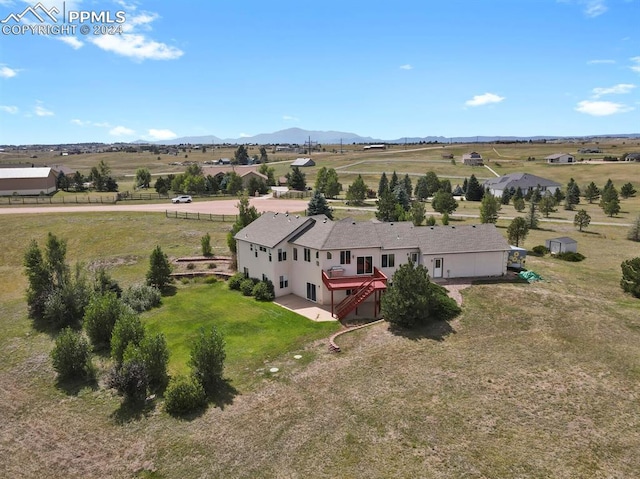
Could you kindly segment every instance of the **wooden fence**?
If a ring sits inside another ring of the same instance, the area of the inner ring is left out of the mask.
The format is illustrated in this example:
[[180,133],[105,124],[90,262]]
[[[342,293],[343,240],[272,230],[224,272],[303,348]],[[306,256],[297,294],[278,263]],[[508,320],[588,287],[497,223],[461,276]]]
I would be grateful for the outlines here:
[[57,195],[53,196],[10,196],[0,197],[0,205],[31,205],[54,204],[58,204],[62,205],[69,204],[115,204],[117,200],[117,196],[103,196],[75,195]]
[[182,219],[193,220],[199,220],[221,222],[235,222],[237,219],[237,215],[232,215],[200,213],[194,213],[178,211],[171,211],[165,210],[165,216],[168,218]]

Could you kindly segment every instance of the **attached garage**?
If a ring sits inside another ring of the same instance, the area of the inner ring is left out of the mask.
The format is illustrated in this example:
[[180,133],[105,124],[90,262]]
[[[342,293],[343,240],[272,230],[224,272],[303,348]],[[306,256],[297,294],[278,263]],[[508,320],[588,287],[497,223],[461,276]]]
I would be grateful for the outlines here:
[[13,195],[30,196],[53,193],[57,190],[56,185],[56,175],[52,168],[48,167],[33,167],[29,168],[0,168],[0,196],[9,196]]

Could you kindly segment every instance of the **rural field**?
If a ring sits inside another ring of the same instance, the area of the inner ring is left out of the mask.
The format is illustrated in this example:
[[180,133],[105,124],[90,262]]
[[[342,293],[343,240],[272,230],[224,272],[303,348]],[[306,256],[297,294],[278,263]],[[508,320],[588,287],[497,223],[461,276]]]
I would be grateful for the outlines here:
[[[226,236],[230,223],[165,218],[164,212],[76,212],[0,215],[0,271],[0,468],[7,477],[280,478],[461,478],[583,478],[636,477],[640,464],[640,302],[620,290],[620,262],[640,255],[640,244],[626,240],[628,226],[640,213],[640,198],[621,200],[622,213],[609,219],[597,205],[579,204],[591,214],[592,224],[581,233],[572,224],[574,213],[560,208],[527,237],[524,246],[529,250],[555,236],[572,236],[586,259],[578,264],[529,255],[526,266],[544,279],[533,284],[481,280],[463,291],[462,313],[455,320],[408,333],[393,332],[383,323],[339,337],[342,353],[329,353],[326,340],[339,324],[320,324],[268,307],[262,309],[219,283],[178,282],[175,295],[164,298],[162,307],[144,314],[143,321],[152,331],[163,331],[170,340],[170,373],[184,372],[190,332],[201,325],[220,324],[229,336],[226,375],[234,393],[225,401],[189,418],[175,419],[164,412],[159,398],[155,407],[134,415],[123,414],[120,398],[102,385],[71,388],[58,387],[49,357],[54,335],[33,326],[27,315],[22,257],[29,240],[35,239],[42,245],[49,231],[68,241],[68,262],[82,262],[88,270],[103,265],[123,287],[143,280],[151,251],[157,244],[172,258],[199,254],[201,236],[210,233],[215,255],[227,255]],[[331,153],[335,144],[312,156],[318,165],[304,170],[311,186],[320,166],[335,168],[345,189],[359,173],[376,190],[381,172],[409,173],[413,180],[430,169],[455,184],[471,174],[488,179],[492,174],[487,168],[462,166],[460,155],[475,150],[490,160],[487,165],[500,174],[524,170],[565,184],[573,177],[581,188],[593,180],[600,188],[610,177],[618,188],[628,180],[640,189],[640,163],[598,162],[595,156],[576,165],[549,166],[541,159],[552,153],[575,153],[581,144],[459,145],[396,145],[390,150],[372,153],[348,144],[345,153]],[[144,152],[67,156],[64,164],[85,173],[102,158],[111,166],[123,190],[132,188],[136,168],[148,167],[153,174],[179,173],[185,168],[167,163],[177,160]],[[604,156],[640,150],[639,142],[601,141]],[[478,203],[460,202],[453,222],[477,222]],[[277,175],[285,174],[296,155],[269,154]],[[190,159],[232,157],[233,148],[187,153]],[[336,209],[336,216],[369,219],[374,213],[360,209]],[[506,205],[497,226],[504,232],[516,210]],[[231,310],[237,318],[257,317],[255,324],[225,322]],[[98,370],[104,373],[108,359],[97,356]],[[454,153],[455,164],[442,158],[443,152]],[[266,372],[271,365],[280,368],[276,375]],[[21,160],[2,156],[2,162]]]

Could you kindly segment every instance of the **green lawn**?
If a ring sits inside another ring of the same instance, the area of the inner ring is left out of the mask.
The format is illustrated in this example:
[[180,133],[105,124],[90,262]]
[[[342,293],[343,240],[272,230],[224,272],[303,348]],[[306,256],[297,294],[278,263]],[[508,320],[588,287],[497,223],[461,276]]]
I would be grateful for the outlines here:
[[251,383],[256,376],[255,370],[265,366],[265,361],[271,361],[285,354],[300,350],[306,344],[316,339],[326,338],[340,327],[338,322],[318,323],[269,302],[259,302],[243,296],[239,292],[229,290],[222,281],[212,284],[193,284],[179,288],[176,295],[164,298],[162,307],[144,314],[143,320],[151,332],[164,332],[171,353],[170,370],[172,374],[186,372],[192,342],[200,328],[214,325],[223,333],[227,346],[227,374],[234,380],[234,384],[242,386]]

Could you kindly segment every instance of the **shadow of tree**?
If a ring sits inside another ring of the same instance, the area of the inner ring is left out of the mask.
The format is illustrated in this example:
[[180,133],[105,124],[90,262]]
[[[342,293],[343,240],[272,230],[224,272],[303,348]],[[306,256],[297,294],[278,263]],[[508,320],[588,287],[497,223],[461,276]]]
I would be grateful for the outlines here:
[[441,320],[430,322],[427,324],[416,327],[412,329],[404,328],[394,325],[389,325],[389,330],[392,334],[403,337],[407,339],[414,340],[428,339],[438,341],[443,341],[451,334],[455,334],[456,332],[449,322]]
[[122,401],[120,405],[110,416],[114,421],[115,423],[120,425],[139,420],[148,416],[155,408],[155,398],[149,398],[144,401],[134,402],[126,400]]
[[233,404],[233,399],[240,393],[231,383],[231,379],[223,379],[220,385],[214,394],[210,395],[209,399],[211,403],[223,410],[225,406]]
[[58,379],[55,385],[60,390],[64,392],[68,395],[76,396],[84,389],[89,389],[93,391],[98,390],[98,383],[94,376],[90,378],[76,379],[68,379],[62,380]]

